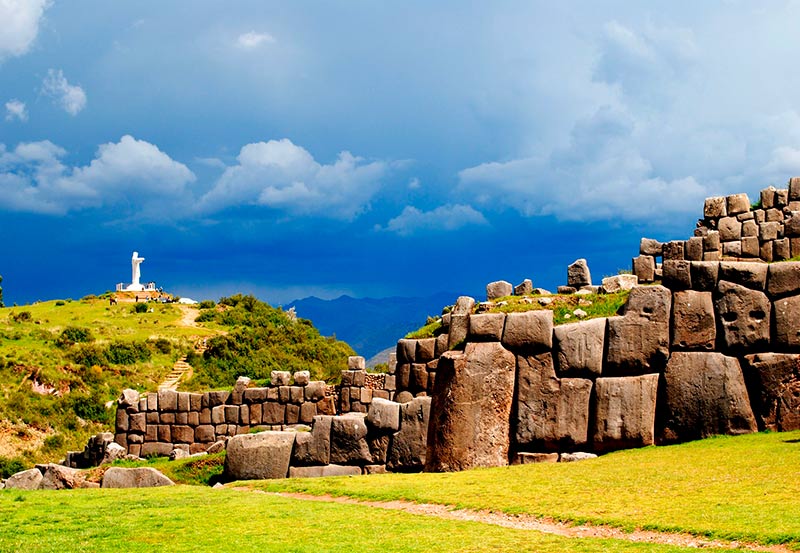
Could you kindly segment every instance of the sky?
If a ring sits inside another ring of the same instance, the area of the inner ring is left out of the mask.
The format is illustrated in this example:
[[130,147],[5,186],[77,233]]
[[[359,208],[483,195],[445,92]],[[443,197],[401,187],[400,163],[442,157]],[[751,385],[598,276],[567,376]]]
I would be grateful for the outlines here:
[[747,192],[753,201],[765,186],[783,187],[790,176],[800,174],[800,47],[799,2],[464,2],[268,1],[210,2],[0,0],[0,272],[6,304],[100,293],[130,279],[131,252],[144,257],[141,277],[177,294],[202,299],[243,292],[277,304],[308,296],[426,296],[441,291],[480,296],[489,281],[533,279],[534,285],[552,289],[566,280],[566,266],[579,257],[587,258],[595,281],[629,267],[642,235],[663,240],[689,238],[706,196]]

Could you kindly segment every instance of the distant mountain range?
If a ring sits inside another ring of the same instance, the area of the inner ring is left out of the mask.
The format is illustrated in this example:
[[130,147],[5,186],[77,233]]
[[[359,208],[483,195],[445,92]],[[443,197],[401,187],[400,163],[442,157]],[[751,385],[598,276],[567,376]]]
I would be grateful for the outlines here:
[[409,332],[425,324],[427,316],[439,315],[443,307],[454,303],[459,294],[442,292],[431,296],[422,298],[393,297],[385,298],[355,298],[345,295],[332,300],[324,300],[314,297],[296,300],[285,306],[284,309],[294,307],[299,317],[311,320],[323,335],[330,336],[335,334],[336,338],[347,342],[361,355],[368,359],[395,345],[396,341]]

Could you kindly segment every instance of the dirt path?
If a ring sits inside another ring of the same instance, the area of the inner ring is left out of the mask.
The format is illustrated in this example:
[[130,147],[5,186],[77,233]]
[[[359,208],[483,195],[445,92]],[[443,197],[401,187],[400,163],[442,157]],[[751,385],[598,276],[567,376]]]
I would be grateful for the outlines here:
[[178,306],[182,314],[182,315],[178,323],[182,326],[189,327],[196,327],[200,326],[195,321],[198,314],[198,310],[187,305],[183,305],[179,304]]
[[[638,530],[627,532],[615,527],[587,525],[575,526],[549,519],[523,515],[511,515],[490,511],[480,511],[461,509],[446,505],[422,504],[405,501],[392,501],[386,502],[364,501],[346,497],[336,497],[328,495],[319,496],[296,493],[270,493],[278,496],[297,500],[329,502],[367,506],[376,508],[401,511],[412,514],[437,517],[442,519],[479,522],[513,529],[530,530],[572,538],[602,538],[670,545],[693,548],[716,548],[779,553],[788,553],[795,550],[783,545],[762,545],[742,542],[706,539],[688,534]],[[234,489],[269,493],[242,487]]]

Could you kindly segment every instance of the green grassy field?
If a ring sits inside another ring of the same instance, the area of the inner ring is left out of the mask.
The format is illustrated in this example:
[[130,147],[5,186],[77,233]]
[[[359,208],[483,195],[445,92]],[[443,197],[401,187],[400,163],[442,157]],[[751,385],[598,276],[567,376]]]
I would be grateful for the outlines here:
[[[567,538],[530,531],[508,529],[475,522],[452,521],[361,506],[303,501],[243,491],[178,486],[145,490],[92,490],[24,492],[0,491],[0,551],[33,553],[87,551],[97,552],[208,551],[343,552],[493,552],[634,551],[670,552],[686,550],[679,547],[634,543],[621,540]],[[362,477],[345,481],[371,480],[375,477]]]
[[287,480],[250,483],[252,487],[265,490],[340,495],[372,500],[404,500],[549,517],[565,521],[606,524],[629,529],[637,528],[681,532],[725,539],[741,539],[767,543],[790,543],[800,546],[800,432],[756,434],[736,437],[719,437],[680,445],[615,452],[590,461],[576,463],[527,465],[444,474],[398,474],[378,475],[368,478]]

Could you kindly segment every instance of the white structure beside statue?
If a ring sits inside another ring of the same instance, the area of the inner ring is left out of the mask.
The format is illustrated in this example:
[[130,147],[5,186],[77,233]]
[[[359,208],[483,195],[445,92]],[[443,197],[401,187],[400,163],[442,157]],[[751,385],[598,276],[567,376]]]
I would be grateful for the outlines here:
[[145,261],[145,258],[138,256],[138,252],[134,251],[131,258],[132,274],[132,280],[130,285],[126,286],[122,283],[118,283],[116,286],[116,291],[129,291],[133,292],[150,291],[156,291],[156,287],[155,282],[149,282],[144,285],[140,283],[141,275],[140,265]]

